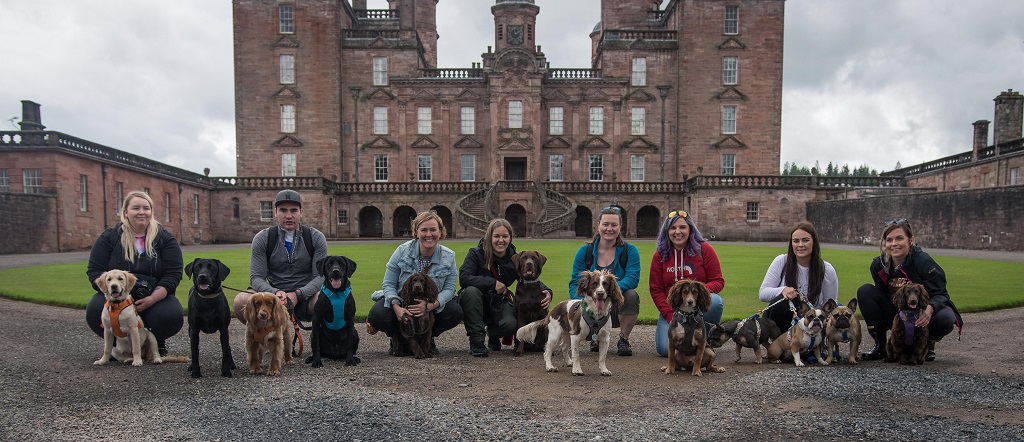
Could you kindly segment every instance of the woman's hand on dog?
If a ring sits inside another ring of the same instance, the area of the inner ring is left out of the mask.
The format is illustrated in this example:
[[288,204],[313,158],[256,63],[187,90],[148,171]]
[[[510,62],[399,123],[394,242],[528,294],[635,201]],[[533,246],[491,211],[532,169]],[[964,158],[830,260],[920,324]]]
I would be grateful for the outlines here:
[[915,327],[927,327],[933,314],[933,308],[929,303],[924,310],[922,314],[921,313],[915,323]]
[[552,293],[548,290],[543,290],[542,293],[544,296],[540,303],[542,308],[546,310],[548,309],[552,298]]
[[135,300],[134,305],[137,311],[140,312],[144,311],[156,303],[166,298],[167,292],[166,288],[158,285],[157,288],[152,291],[151,295],[141,299]]
[[440,307],[440,303],[436,301],[431,303],[429,303],[424,300],[419,300],[421,301],[406,307],[397,306],[397,304],[393,305],[397,317],[401,318],[404,312],[410,313],[413,317],[419,317],[425,315],[428,311],[436,309]]

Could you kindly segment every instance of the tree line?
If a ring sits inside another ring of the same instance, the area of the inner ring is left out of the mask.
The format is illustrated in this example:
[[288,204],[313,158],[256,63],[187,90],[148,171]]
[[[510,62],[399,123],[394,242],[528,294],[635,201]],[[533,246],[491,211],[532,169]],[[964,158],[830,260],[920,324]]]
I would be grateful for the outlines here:
[[795,163],[785,162],[782,171],[782,176],[799,176],[814,175],[832,177],[874,177],[879,175],[877,170],[871,168],[865,164],[852,169],[847,163],[841,166],[837,166],[830,161],[824,171],[820,168],[820,164],[816,161],[813,167],[802,166]]

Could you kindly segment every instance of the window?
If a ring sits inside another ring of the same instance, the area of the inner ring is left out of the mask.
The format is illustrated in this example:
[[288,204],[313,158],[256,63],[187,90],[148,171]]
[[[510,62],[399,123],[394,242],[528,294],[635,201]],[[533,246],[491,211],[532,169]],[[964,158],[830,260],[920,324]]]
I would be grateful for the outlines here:
[[590,155],[589,160],[589,181],[603,181],[603,155]]
[[432,180],[432,159],[431,155],[417,155],[417,180],[423,182],[428,182]]
[[170,224],[171,204],[171,195],[169,192],[165,192],[164,196],[164,200],[165,204],[164,203],[165,224]]
[[461,107],[461,134],[466,135],[470,135],[475,134],[475,108],[471,107]]
[[737,131],[737,124],[736,119],[737,107],[733,105],[730,105],[722,107],[722,134],[735,134]]
[[294,13],[292,5],[279,5],[279,33],[286,34],[294,33]]
[[197,194],[193,194],[194,217],[194,224],[199,224],[199,195]]
[[633,58],[632,64],[631,85],[634,86],[646,86],[646,58]]
[[150,195],[150,188],[146,187],[144,187],[144,193],[148,195]]
[[23,169],[23,192],[27,194],[42,194],[42,182],[41,169]]
[[293,54],[283,54],[279,56],[280,74],[280,84],[295,84],[295,59]]
[[630,181],[637,182],[643,182],[645,177],[645,157],[642,155],[630,155]]
[[739,6],[725,6],[725,18],[724,33],[728,35],[734,35],[739,33],[738,24],[738,14]]
[[510,100],[509,105],[508,128],[523,128],[523,114],[522,101],[518,100]]
[[112,202],[114,206],[114,212],[118,217],[120,214],[120,206],[123,202],[124,196],[124,191],[123,182],[115,182],[115,201]]
[[1021,184],[1020,177],[1020,168],[1010,168],[1010,174],[1009,185],[1017,185]]
[[84,212],[88,212],[88,179],[86,174],[80,174],[80,211]]
[[432,133],[432,123],[431,119],[432,111],[432,107],[419,107],[418,109],[417,124],[418,122],[417,133],[421,135],[428,135]]
[[0,192],[10,192],[10,180],[9,173],[8,169],[0,169]]
[[733,56],[723,57],[723,85],[734,85],[738,84],[738,58]]
[[746,218],[748,222],[755,222],[759,221],[759,202],[747,202]]
[[641,107],[633,107],[631,110],[631,135],[645,135],[646,119],[645,117],[646,113],[646,109]]
[[460,177],[461,181],[475,181],[475,155],[460,155]]
[[295,105],[289,104],[281,105],[281,133],[295,133]]
[[338,209],[337,212],[337,224],[347,224],[348,222],[348,214],[346,209]]
[[374,156],[374,181],[379,182],[387,182],[389,178],[388,156],[385,154],[378,154]]
[[268,222],[273,220],[273,203],[270,201],[260,201],[260,222]]
[[603,122],[604,118],[603,111],[604,107],[590,107],[589,134],[592,135],[603,135]]
[[560,154],[555,155],[549,155],[549,181],[563,181],[564,177],[564,156]]
[[232,218],[236,220],[240,218],[240,202],[238,198],[232,198]]
[[281,154],[281,176],[286,177],[291,177],[296,176],[296,154]]
[[549,110],[549,127],[550,135],[564,135],[563,123],[564,107],[551,107]]
[[373,122],[373,133],[376,135],[384,135],[388,134],[388,107],[374,107]]
[[388,71],[388,59],[385,57],[373,57],[373,86],[386,86],[389,84]]
[[722,154],[722,168],[721,175],[726,176],[730,176],[735,175],[735,154]]

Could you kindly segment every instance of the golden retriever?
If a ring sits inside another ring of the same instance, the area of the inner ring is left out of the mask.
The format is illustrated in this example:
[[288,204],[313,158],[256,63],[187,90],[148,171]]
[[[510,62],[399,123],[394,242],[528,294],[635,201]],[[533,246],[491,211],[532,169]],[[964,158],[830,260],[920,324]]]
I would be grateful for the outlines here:
[[292,345],[295,332],[291,323],[287,309],[274,294],[267,292],[259,292],[252,295],[248,300],[244,309],[244,314],[246,321],[246,332],[245,343],[250,374],[259,374],[262,368],[263,354],[270,352],[270,363],[266,373],[271,376],[280,376],[282,360],[289,364],[293,363],[292,358]]
[[146,328],[134,305],[134,301],[129,294],[136,282],[136,278],[132,273],[121,270],[110,270],[100,275],[94,282],[107,299],[101,314],[101,319],[104,331],[104,345],[102,357],[93,365],[105,365],[112,358],[127,364],[129,360],[133,366],[142,366],[144,359],[158,365],[163,362],[157,351],[157,342],[155,336]]

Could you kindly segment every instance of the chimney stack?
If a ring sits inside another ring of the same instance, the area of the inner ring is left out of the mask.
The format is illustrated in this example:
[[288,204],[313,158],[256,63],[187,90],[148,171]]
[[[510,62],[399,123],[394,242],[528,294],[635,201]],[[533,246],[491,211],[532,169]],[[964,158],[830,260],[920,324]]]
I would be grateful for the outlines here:
[[22,100],[23,108],[23,112],[22,121],[18,124],[21,126],[21,130],[25,131],[34,130],[43,130],[46,128],[41,123],[40,104],[34,102],[29,100]]
[[974,128],[973,151],[972,160],[977,161],[979,151],[988,147],[988,133],[990,122],[987,120],[979,120],[973,123]]
[[996,153],[998,156],[999,150],[998,144],[1021,138],[1024,125],[1024,95],[1010,89],[995,98],[995,109],[993,134],[994,138],[993,144],[996,145]]

